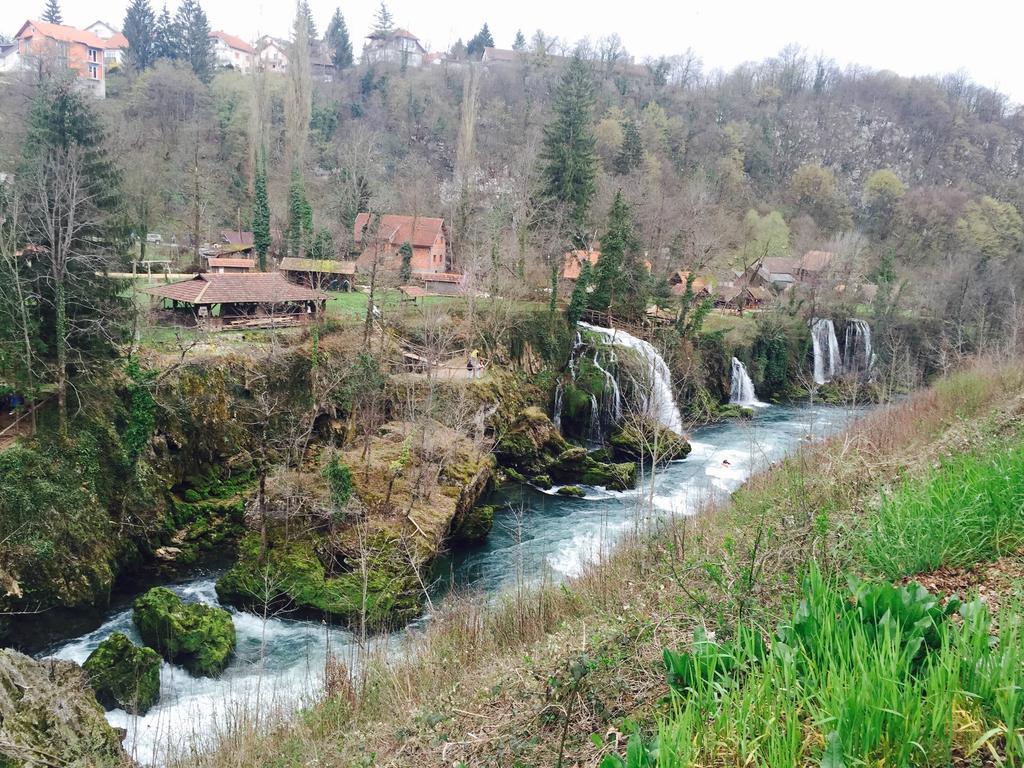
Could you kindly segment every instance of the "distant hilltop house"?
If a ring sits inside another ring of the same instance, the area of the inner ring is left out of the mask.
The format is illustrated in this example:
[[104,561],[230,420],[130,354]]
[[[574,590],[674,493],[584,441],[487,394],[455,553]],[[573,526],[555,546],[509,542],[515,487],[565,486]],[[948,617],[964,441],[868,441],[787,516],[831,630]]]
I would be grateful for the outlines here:
[[28,20],[21,27],[15,37],[18,44],[18,55],[21,67],[31,67],[38,64],[71,70],[78,75],[79,81],[86,90],[98,98],[105,98],[106,93],[105,78],[105,51],[108,43],[94,33],[64,25],[52,24],[36,20]]
[[8,43],[0,43],[0,73],[15,71],[21,68],[21,61],[19,49],[19,42],[16,40]]
[[385,63],[411,67],[421,67],[427,59],[427,52],[415,35],[405,29],[396,29],[389,31],[376,31],[367,36],[367,41],[364,45],[361,61],[365,64]]
[[[376,222],[371,222],[370,213],[359,213],[355,220],[353,238],[355,249],[360,252],[356,261],[361,271],[368,272],[372,267],[375,256],[379,266],[386,271],[397,273],[401,270],[402,255],[400,251],[404,243],[408,242],[413,250],[410,265],[413,274],[436,273],[450,273],[450,265],[446,230],[443,218],[389,214],[381,215]],[[377,232],[371,231],[374,225]]]
[[771,288],[777,291],[784,291],[798,284],[815,284],[820,282],[832,266],[833,254],[827,251],[811,250],[799,258],[781,257],[766,257],[749,267],[745,272],[737,273],[737,278],[750,286]]
[[[681,296],[685,295],[687,286],[691,273],[690,271],[676,270],[669,276],[668,282],[671,287],[671,293],[675,296]],[[693,295],[695,299],[700,300],[715,296],[715,292],[708,279],[700,276],[695,276],[690,287]]]
[[355,261],[344,261],[291,257],[283,257],[278,268],[290,281],[318,289],[328,289],[346,291],[351,291],[354,285],[357,265]]
[[249,73],[253,68],[256,51],[249,43],[238,37],[219,30],[211,32],[209,36],[213,46],[214,57],[218,66],[234,69],[243,73]]
[[283,73],[287,71],[289,59],[288,52],[288,42],[264,34],[256,43],[256,56],[258,65],[262,70]]
[[85,32],[90,32],[105,42],[104,58],[108,71],[123,65],[125,54],[129,46],[127,38],[117,29],[103,21],[97,21],[85,28]]

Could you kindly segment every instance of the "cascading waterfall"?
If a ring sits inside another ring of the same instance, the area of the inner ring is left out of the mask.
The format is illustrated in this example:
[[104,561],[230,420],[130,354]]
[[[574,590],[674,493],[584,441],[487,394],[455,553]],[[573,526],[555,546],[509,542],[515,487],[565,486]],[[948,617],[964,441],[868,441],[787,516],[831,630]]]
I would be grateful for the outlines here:
[[595,395],[590,394],[590,417],[587,438],[589,442],[598,444],[603,442],[602,431],[602,427],[601,410]]
[[674,398],[669,369],[663,358],[651,344],[624,331],[581,323],[580,326],[604,338],[609,344],[622,346],[634,350],[649,367],[648,386],[643,403],[645,412],[663,426],[679,434],[683,432],[682,418]]
[[[560,432],[562,428],[562,417],[564,397],[564,380],[560,378],[556,385],[552,419],[553,423]],[[574,381],[577,375],[577,361],[579,353],[583,346],[582,335],[577,332],[574,344],[570,354],[568,364],[570,379]]]
[[820,385],[831,381],[841,369],[842,363],[835,328],[832,320],[823,318],[813,318],[810,325],[814,358],[814,370],[813,375],[815,383]]
[[871,327],[866,321],[857,319],[850,319],[846,328],[844,342],[843,369],[846,373],[858,374],[867,373],[873,365],[873,356],[871,338]]
[[[595,367],[605,377],[605,394],[602,399],[607,400],[607,393],[611,391],[610,414],[612,421],[617,423],[621,416],[621,392],[616,378],[599,363],[599,350],[595,349],[594,360],[593,360]],[[614,355],[614,352],[610,352],[611,363],[614,365],[617,362]]]
[[765,407],[765,403],[760,402],[757,398],[754,385],[743,363],[737,358],[733,356],[731,366],[731,384],[730,403],[747,407]]

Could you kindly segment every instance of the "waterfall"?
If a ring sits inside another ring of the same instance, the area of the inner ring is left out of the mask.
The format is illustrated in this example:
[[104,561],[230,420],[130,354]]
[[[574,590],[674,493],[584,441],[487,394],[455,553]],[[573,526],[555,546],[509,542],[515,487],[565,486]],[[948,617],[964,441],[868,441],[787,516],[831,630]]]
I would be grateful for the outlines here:
[[[610,389],[612,396],[610,415],[614,423],[617,423],[621,417],[621,392],[616,378],[599,363],[599,350],[595,349],[594,359],[593,361],[595,366],[603,375],[605,379],[606,393]],[[613,351],[611,354],[612,363],[616,362]],[[606,396],[601,399],[607,399]]]
[[681,434],[683,430],[682,418],[674,398],[669,370],[663,358],[651,344],[624,331],[595,326],[580,322],[580,326],[606,339],[609,344],[617,345],[634,350],[649,367],[649,388],[645,397],[644,407],[647,414],[665,427]]
[[856,374],[868,372],[872,366],[873,360],[870,325],[864,320],[850,319],[847,324],[844,341],[843,372]]
[[560,378],[556,385],[552,421],[557,429],[561,431],[564,390],[564,381]]
[[813,318],[810,325],[814,358],[814,380],[816,384],[823,384],[831,380],[841,370],[842,362],[840,355],[838,341],[832,319]]
[[759,401],[756,396],[754,385],[743,363],[733,356],[731,366],[731,386],[730,403],[748,407],[763,407],[767,405]]
[[[562,426],[562,415],[564,395],[564,380],[560,378],[556,385],[552,421],[556,428],[561,432]],[[582,335],[577,331],[573,347],[570,353],[568,364],[570,379],[575,382],[577,374],[577,361],[579,353],[583,346]]]
[[590,417],[587,438],[591,443],[602,443],[602,427],[600,407],[595,396],[592,393],[590,397],[591,402]]

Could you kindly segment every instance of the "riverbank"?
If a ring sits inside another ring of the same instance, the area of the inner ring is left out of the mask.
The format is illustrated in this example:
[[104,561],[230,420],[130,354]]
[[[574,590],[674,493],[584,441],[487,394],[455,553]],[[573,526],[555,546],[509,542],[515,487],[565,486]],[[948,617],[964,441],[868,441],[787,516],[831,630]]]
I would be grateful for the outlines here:
[[565,585],[513,589],[498,605],[488,607],[473,599],[449,600],[416,644],[416,652],[406,662],[370,661],[352,682],[332,685],[324,702],[261,737],[248,722],[226,735],[220,750],[197,761],[206,766],[272,765],[285,759],[300,763],[313,756],[325,763],[349,764],[370,760],[376,765],[442,764],[493,765],[554,765],[560,750],[566,763],[596,764],[604,753],[622,749],[623,720],[650,721],[665,693],[662,650],[687,646],[696,627],[725,628],[739,621],[758,621],[773,627],[798,589],[798,576],[812,559],[829,574],[852,566],[849,542],[865,512],[876,506],[880,492],[905,478],[925,475],[941,457],[978,447],[1020,432],[1023,381],[1020,368],[987,366],[958,374],[863,419],[842,435],[812,446],[752,479],[728,504],[716,505],[695,518],[663,518],[652,535],[626,535],[618,548]]

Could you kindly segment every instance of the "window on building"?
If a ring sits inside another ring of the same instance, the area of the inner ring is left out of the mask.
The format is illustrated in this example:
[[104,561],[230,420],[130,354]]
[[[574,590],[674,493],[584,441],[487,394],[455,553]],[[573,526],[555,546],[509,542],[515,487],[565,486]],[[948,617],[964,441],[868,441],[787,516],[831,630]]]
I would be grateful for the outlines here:
[[99,75],[98,76],[99,68],[97,64],[89,64],[89,77],[93,79],[98,79]]

